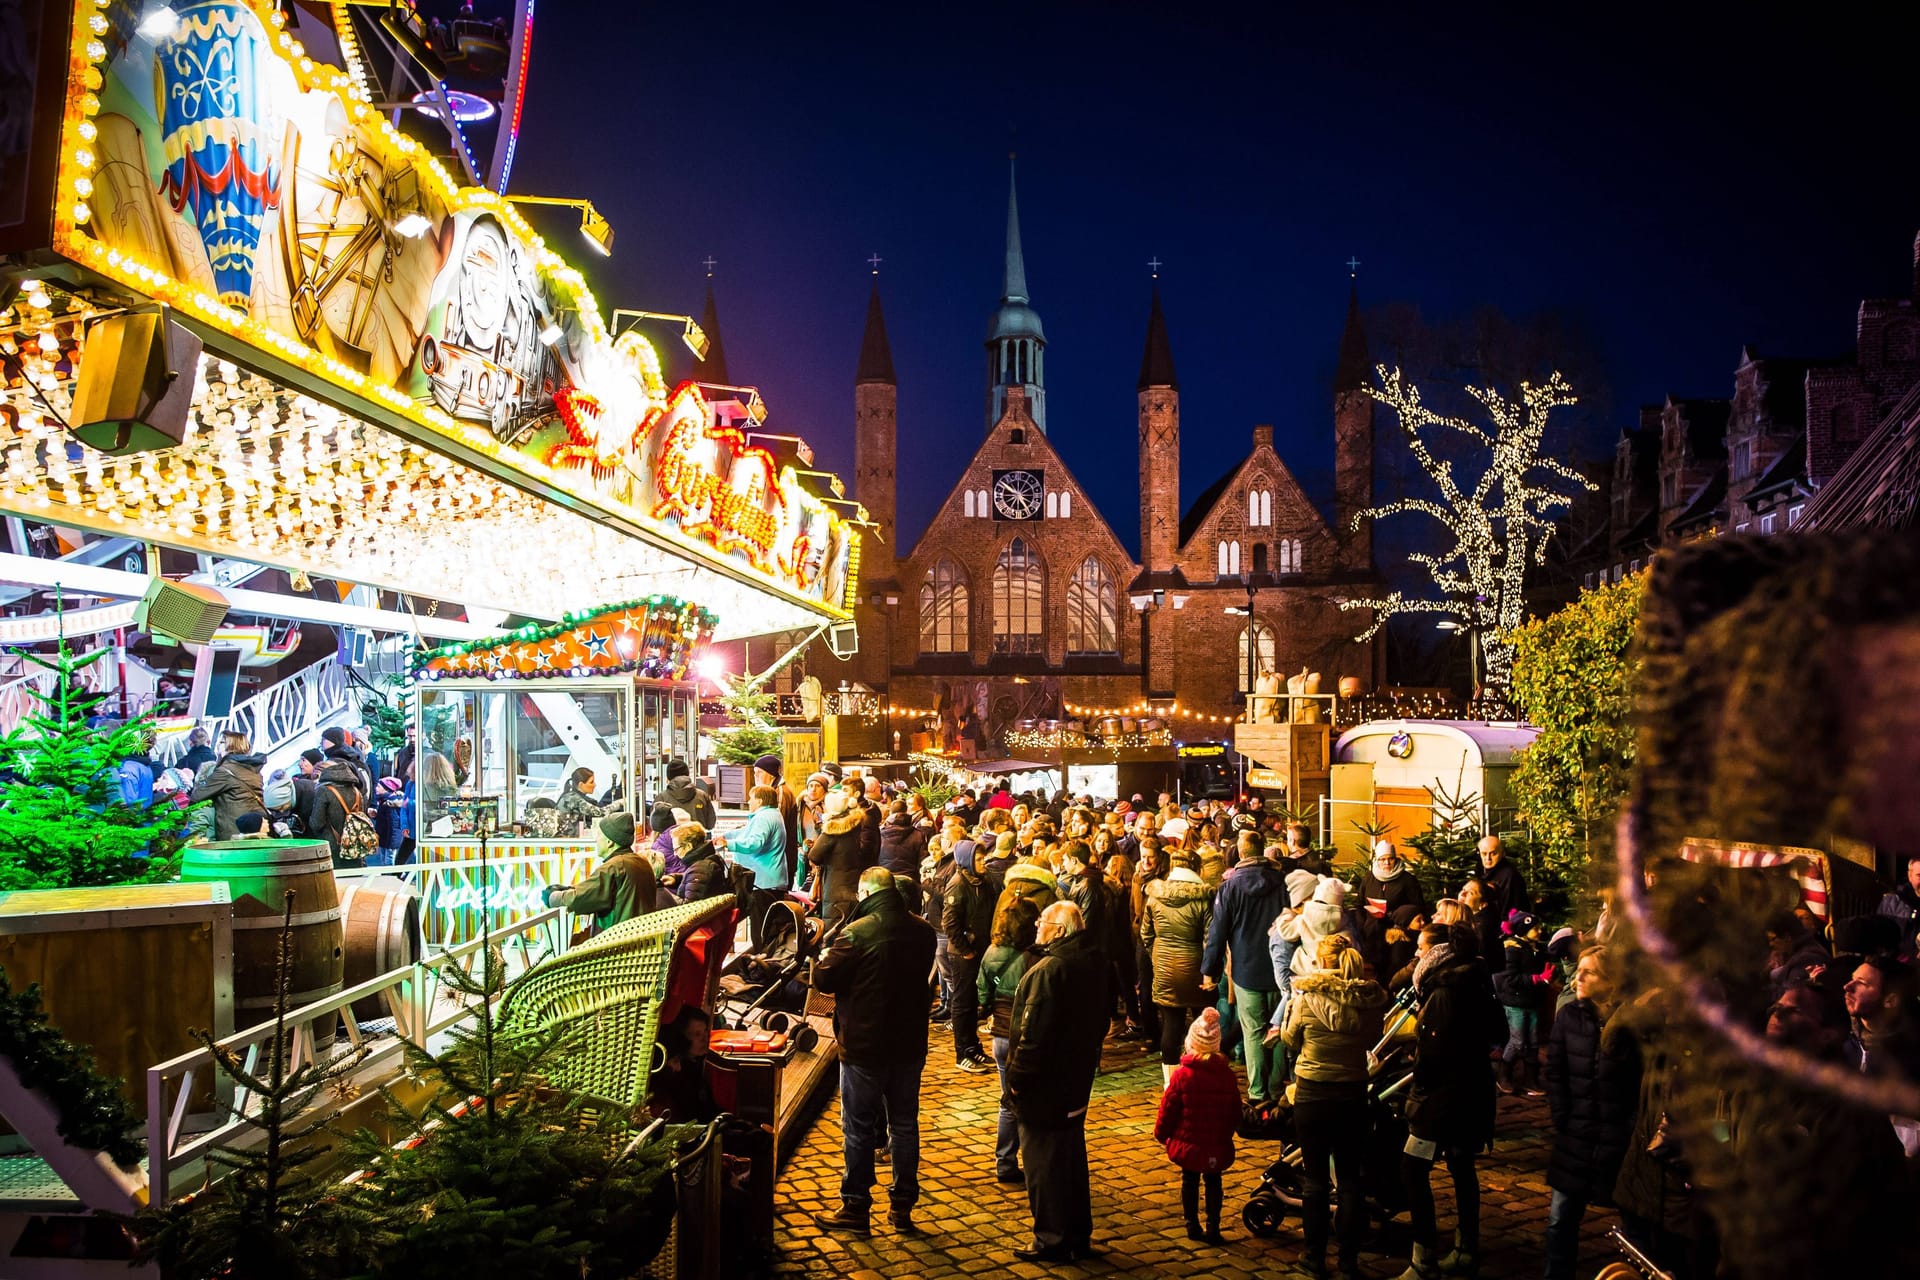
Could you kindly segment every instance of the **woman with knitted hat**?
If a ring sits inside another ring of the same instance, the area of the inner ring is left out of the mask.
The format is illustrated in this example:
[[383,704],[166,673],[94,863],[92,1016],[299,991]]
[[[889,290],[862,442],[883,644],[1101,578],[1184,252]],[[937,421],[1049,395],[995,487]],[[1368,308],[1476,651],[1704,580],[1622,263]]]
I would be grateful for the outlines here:
[[[1183,1054],[1162,1095],[1154,1131],[1155,1140],[1165,1145],[1168,1156],[1182,1171],[1182,1202],[1189,1239],[1215,1244],[1224,1243],[1218,1227],[1223,1196],[1221,1174],[1234,1163],[1234,1129],[1241,1114],[1241,1094],[1231,1067],[1221,1050],[1221,1022],[1216,1008],[1204,1008],[1187,1031]],[[1199,1189],[1203,1178],[1206,1190],[1206,1226],[1203,1232],[1199,1216]]]
[[1367,1133],[1368,1052],[1380,1036],[1387,995],[1377,983],[1365,977],[1364,958],[1344,934],[1335,933],[1317,940],[1314,972],[1297,978],[1281,1037],[1295,1056],[1295,1126],[1304,1159],[1304,1250],[1300,1267],[1307,1276],[1324,1277],[1331,1187],[1328,1177],[1330,1165],[1343,1189],[1339,1207],[1339,1248],[1341,1272],[1354,1276],[1365,1222],[1362,1163]]

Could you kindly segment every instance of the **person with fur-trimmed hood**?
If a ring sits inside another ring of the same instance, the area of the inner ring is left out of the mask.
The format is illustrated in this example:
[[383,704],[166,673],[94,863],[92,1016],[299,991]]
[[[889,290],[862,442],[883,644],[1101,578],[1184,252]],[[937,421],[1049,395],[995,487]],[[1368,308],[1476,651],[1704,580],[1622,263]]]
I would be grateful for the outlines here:
[[1315,970],[1319,939],[1344,931],[1346,885],[1332,876],[1317,877],[1311,897],[1295,914],[1283,913],[1278,923],[1283,939],[1297,944],[1291,963],[1296,978],[1305,976]]
[[823,801],[821,831],[807,849],[807,862],[816,869],[816,902],[823,917],[829,920],[850,914],[856,901],[858,877],[866,865],[865,812],[843,788],[827,792]]
[[999,901],[1003,902],[1010,894],[1030,900],[1040,912],[1060,899],[1059,882],[1052,871],[1036,862],[1022,861],[1007,867],[1004,874],[1004,884]]

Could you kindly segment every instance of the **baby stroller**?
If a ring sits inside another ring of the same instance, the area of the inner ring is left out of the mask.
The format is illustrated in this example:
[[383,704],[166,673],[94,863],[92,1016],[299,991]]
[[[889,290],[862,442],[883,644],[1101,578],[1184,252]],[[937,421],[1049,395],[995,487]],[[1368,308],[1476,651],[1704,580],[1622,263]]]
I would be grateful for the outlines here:
[[[1400,1173],[1401,1154],[1408,1132],[1404,1117],[1404,1100],[1412,1079],[1412,1044],[1396,1037],[1414,1013],[1414,998],[1410,987],[1391,1006],[1381,1039],[1370,1052],[1362,1186],[1358,1190],[1381,1219],[1389,1218],[1406,1208]],[[1304,1201],[1303,1154],[1293,1134],[1290,1106],[1280,1108],[1264,1127],[1265,1135],[1281,1139],[1280,1155],[1268,1166],[1242,1211],[1243,1225],[1255,1237],[1268,1238],[1277,1235],[1289,1214],[1300,1215]],[[1335,1186],[1335,1201],[1350,1189]]]

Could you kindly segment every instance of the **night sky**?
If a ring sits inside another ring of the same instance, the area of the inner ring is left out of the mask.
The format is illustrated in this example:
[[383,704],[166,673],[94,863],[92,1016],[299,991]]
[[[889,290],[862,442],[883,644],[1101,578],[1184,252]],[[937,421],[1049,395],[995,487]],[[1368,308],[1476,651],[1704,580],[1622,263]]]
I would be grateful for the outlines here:
[[1676,3],[1646,11],[1530,7],[1515,25],[1486,11],[1225,14],[1129,4],[798,6],[545,3],[537,11],[527,115],[512,191],[591,197],[618,228],[613,259],[574,253],[562,220],[549,238],[588,270],[603,305],[699,312],[711,253],[731,375],[763,387],[776,429],[806,435],[827,468],[852,471],[852,380],[875,252],[900,387],[900,534],[910,546],[984,431],[984,332],[1001,290],[1008,150],[1017,148],[1028,281],[1046,329],[1050,436],[1125,543],[1138,547],[1135,391],[1149,298],[1148,258],[1157,256],[1183,398],[1183,488],[1188,500],[1244,455],[1254,423],[1273,422],[1280,454],[1323,503],[1331,483],[1331,377],[1353,254],[1363,307],[1408,303],[1436,321],[1492,304],[1513,318],[1549,313],[1590,342],[1588,452],[1604,451],[1635,405],[1667,394],[1727,396],[1742,343],[1776,355],[1849,352],[1859,298],[1908,294],[1920,185],[1910,146],[1913,23],[1849,6],[1773,25],[1751,6],[1713,17]]

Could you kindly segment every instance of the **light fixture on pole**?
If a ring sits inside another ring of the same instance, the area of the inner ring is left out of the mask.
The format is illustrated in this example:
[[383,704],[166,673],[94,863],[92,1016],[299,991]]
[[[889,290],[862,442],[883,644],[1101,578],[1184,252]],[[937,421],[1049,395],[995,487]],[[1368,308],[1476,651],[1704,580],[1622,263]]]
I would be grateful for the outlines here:
[[[610,320],[610,331],[614,337],[620,334],[619,321],[623,318],[636,320],[651,319],[684,323],[682,340],[697,360],[705,360],[711,341],[694,319],[688,315],[621,308],[613,310]],[[727,387],[722,389],[752,393],[749,408],[751,414],[752,400],[758,400],[758,391],[754,388]],[[760,417],[757,421],[764,421],[764,407]]]
[[604,255],[610,255],[614,231],[607,219],[599,213],[591,201],[581,198],[567,198],[513,195],[501,197],[511,203],[576,208],[581,211],[581,233],[594,248]]
[[794,453],[804,465],[811,467],[815,461],[812,447],[804,438],[797,435],[748,431],[747,438],[750,443],[762,440],[774,440],[788,442],[793,446]]

